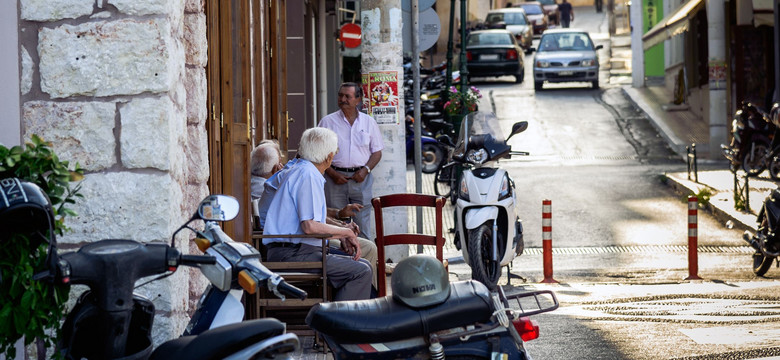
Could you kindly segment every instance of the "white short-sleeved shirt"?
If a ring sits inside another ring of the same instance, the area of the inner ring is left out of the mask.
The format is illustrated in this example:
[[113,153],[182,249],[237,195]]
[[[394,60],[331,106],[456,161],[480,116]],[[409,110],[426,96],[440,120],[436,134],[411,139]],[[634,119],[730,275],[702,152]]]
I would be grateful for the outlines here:
[[320,127],[328,128],[337,134],[339,151],[334,157],[332,165],[338,167],[346,168],[361,167],[366,165],[371,154],[378,151],[381,151],[384,147],[382,135],[376,122],[373,118],[363,112],[358,112],[358,117],[351,126],[341,109],[322,118],[319,124]]
[[[325,178],[313,164],[306,160],[298,160],[298,164],[290,169],[285,180],[280,185],[271,202],[263,230],[264,234],[304,234],[301,225],[301,221],[314,220],[325,224],[327,211],[324,190]],[[322,244],[320,239],[305,239],[301,238],[283,239],[274,239],[263,239],[263,243],[278,242],[302,243],[317,246]]]

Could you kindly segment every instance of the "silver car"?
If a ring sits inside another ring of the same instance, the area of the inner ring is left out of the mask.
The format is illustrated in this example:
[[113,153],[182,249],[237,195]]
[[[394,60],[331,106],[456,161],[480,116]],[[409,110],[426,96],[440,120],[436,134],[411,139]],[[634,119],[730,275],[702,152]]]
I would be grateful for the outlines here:
[[534,58],[533,69],[534,84],[535,90],[541,90],[544,82],[591,82],[594,89],[599,87],[599,63],[597,51],[604,46],[594,44],[587,32],[575,29],[555,29],[546,31],[542,36]]

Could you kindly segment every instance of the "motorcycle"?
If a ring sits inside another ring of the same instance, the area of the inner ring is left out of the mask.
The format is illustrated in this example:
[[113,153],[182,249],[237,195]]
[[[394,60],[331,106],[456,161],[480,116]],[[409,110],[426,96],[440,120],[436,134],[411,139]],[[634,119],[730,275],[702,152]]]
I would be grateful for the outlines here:
[[[554,292],[547,290],[536,291],[507,296],[501,287],[490,292],[484,284],[473,280],[460,281],[449,284],[448,275],[441,262],[430,256],[414,255],[399,262],[391,278],[392,294],[376,299],[316,304],[310,311],[305,322],[322,337],[332,351],[334,359],[442,359],[446,358],[469,359],[530,359],[523,342],[539,338],[539,326],[530,316],[554,310],[560,306]],[[432,268],[417,263],[420,258],[427,258],[430,264],[439,263],[439,274],[419,275],[415,271],[424,272]],[[398,289],[402,278],[415,281],[417,286]],[[423,297],[411,301],[402,295],[426,295],[431,301]],[[404,271],[412,266],[416,267],[411,275],[405,275]],[[415,263],[405,267],[410,261]]]
[[[56,350],[66,359],[169,359],[173,358],[206,359],[287,358],[300,348],[297,335],[285,333],[285,325],[275,319],[261,319],[242,322],[244,310],[240,301],[243,291],[253,293],[263,285],[283,299],[285,294],[302,299],[306,297],[306,292],[286,283],[278,274],[270,271],[261,264],[259,252],[248,244],[235,242],[224,233],[215,222],[232,220],[238,213],[239,205],[235,198],[222,195],[211,195],[201,202],[198,211],[172,235],[171,245],[114,239],[102,240],[83,246],[78,251],[58,255],[53,234],[49,254],[54,260],[47,270],[34,276],[38,280],[64,284],[83,284],[90,288],[79,296],[79,300],[62,325],[62,335]],[[136,281],[145,277],[159,275],[151,281],[173,274],[179,266],[199,267],[210,283],[182,337],[163,343],[153,351],[151,332],[155,313],[153,301],[133,292]],[[198,237],[195,244],[208,255],[183,255],[173,245],[176,234],[185,228],[194,231]],[[203,231],[194,230],[188,225],[195,220],[202,220],[206,223]]]
[[524,247],[522,222],[518,219],[516,209],[517,203],[515,185],[507,171],[497,167],[498,160],[516,155],[528,155],[527,152],[513,151],[507,143],[509,138],[526,130],[528,126],[527,120],[513,124],[510,136],[505,140],[495,115],[489,112],[472,112],[463,121],[459,138],[452,156],[453,162],[463,170],[456,176],[450,176],[453,197],[457,195],[455,206],[456,247],[461,250],[465,261],[471,266],[472,278],[483,283],[491,290],[496,288],[503,267],[510,265],[513,259],[523,253]]
[[769,120],[769,115],[752,103],[743,101],[736,112],[732,121],[732,140],[729,145],[721,144],[722,153],[730,162],[730,168],[734,172],[741,167],[748,175],[755,176],[761,173],[767,166],[767,157],[770,152],[772,140],[777,127]]
[[753,259],[753,272],[759,276],[763,276],[769,269],[775,260],[780,267],[780,233],[777,232],[780,230],[780,187],[772,191],[765,200],[763,205],[757,216],[758,230],[754,235],[749,231],[745,231],[743,238],[756,252],[752,255]]
[[[421,169],[423,173],[435,173],[438,168],[446,161],[446,153],[437,140],[430,136],[423,130],[421,137],[421,161],[422,159]],[[414,119],[408,115],[406,117],[406,151],[407,163],[414,163],[414,136],[415,134],[413,125]]]

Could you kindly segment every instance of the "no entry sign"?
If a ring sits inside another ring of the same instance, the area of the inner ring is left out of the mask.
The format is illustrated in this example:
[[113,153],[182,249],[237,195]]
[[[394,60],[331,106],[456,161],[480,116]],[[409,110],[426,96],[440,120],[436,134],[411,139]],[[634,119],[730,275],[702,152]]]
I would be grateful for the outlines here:
[[360,26],[352,23],[347,23],[341,27],[340,34],[340,38],[346,48],[354,48],[360,46],[361,42],[361,30]]

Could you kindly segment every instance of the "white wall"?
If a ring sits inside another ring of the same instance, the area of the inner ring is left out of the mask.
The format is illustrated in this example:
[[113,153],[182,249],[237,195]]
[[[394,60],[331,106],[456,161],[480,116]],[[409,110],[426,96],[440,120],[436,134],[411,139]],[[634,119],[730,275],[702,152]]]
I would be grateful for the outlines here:
[[[0,6],[0,35],[0,48],[8,50],[0,52],[0,83],[4,84],[0,88],[0,144],[8,147],[20,144],[21,138],[20,103],[19,48],[17,18],[17,1],[1,1]],[[18,49],[13,52],[9,49]]]

